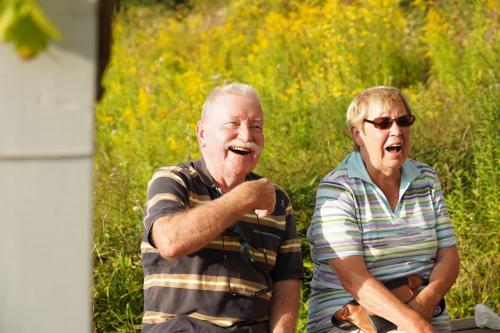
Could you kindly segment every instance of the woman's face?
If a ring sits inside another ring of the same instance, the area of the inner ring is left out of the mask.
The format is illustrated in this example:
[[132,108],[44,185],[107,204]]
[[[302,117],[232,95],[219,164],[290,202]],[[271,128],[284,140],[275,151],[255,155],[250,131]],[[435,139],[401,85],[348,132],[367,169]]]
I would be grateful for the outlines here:
[[[356,143],[360,148],[361,155],[371,177],[381,173],[387,176],[396,174],[399,175],[399,171],[409,154],[411,144],[410,139],[410,126],[404,127],[399,125],[394,121],[389,128],[385,129],[376,128],[372,123],[362,122],[357,128],[351,128],[351,134]],[[376,117],[388,117],[393,119],[407,114],[404,105],[399,100],[384,109],[377,105],[370,107],[369,111],[365,119],[373,121]]]

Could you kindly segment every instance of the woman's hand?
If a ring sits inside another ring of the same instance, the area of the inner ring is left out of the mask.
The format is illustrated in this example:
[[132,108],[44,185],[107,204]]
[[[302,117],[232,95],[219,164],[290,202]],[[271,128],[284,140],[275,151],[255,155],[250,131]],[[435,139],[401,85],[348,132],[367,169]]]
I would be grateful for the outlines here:
[[418,293],[407,305],[412,309],[416,311],[429,321],[432,321],[433,314],[440,301],[445,295],[453,284],[458,275],[459,269],[459,257],[456,247],[450,247],[439,250],[438,249],[436,263],[430,275],[429,284]]
[[428,299],[427,300],[423,297],[418,295],[416,296],[409,302],[407,304],[410,308],[414,310],[424,317],[427,321],[431,322],[434,311],[436,305],[430,303]]
[[402,331],[414,333],[434,333],[435,331],[429,321],[417,311],[406,305],[402,302],[385,287],[382,283],[377,280],[367,271],[363,257],[357,256],[351,256],[347,257],[334,259],[329,262],[330,266],[336,273],[345,289],[367,310],[394,323]]

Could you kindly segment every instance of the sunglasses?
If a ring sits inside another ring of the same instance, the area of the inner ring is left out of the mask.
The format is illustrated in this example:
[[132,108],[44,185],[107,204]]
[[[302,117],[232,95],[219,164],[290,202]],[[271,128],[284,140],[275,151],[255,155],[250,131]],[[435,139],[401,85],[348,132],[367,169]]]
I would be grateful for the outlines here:
[[406,127],[410,126],[414,123],[416,119],[414,115],[405,115],[396,118],[382,117],[378,117],[372,120],[364,119],[363,118],[363,122],[372,123],[375,128],[382,129],[387,129],[391,127],[394,121],[395,121],[398,126],[402,127]]
[[[242,259],[247,263],[249,263],[254,264],[256,260],[255,252],[256,248],[252,248],[247,240],[240,227],[238,224],[231,226],[231,229],[236,235],[240,244]],[[267,256],[265,251],[263,251],[264,256],[266,259],[266,265],[267,263]]]
[[[231,285],[230,279],[229,269],[228,269],[227,282],[230,295],[234,297],[241,297],[250,299],[262,295],[266,294],[272,291],[272,283],[267,275],[255,264],[256,260],[255,251],[259,252],[264,258],[266,266],[268,264],[267,255],[267,250],[263,249],[255,248],[251,247],[238,224],[235,224],[231,229],[236,235],[240,244],[241,250],[241,256],[244,262],[253,265],[256,270],[266,278],[267,287],[250,293],[241,293],[233,289]],[[224,239],[222,236],[222,244],[224,255],[224,266],[228,268],[227,259],[227,255],[225,251]],[[259,225],[259,221],[257,216],[258,225]]]
[[[224,263],[228,270],[227,281],[227,285],[229,293],[232,297],[241,297],[251,299],[263,295],[270,293],[273,289],[272,287],[272,283],[267,275],[256,265],[254,265],[255,260],[253,256],[254,251],[259,251],[263,253],[267,261],[266,251],[262,249],[254,249],[251,251],[245,251],[242,245],[243,252],[242,257],[244,258],[248,258],[248,263],[252,264],[259,273],[265,276],[267,287],[262,289],[257,290],[253,292],[247,292],[245,293],[235,290],[231,284],[231,275],[226,260],[226,254],[224,257],[225,262]],[[249,255],[251,252],[251,256]]]

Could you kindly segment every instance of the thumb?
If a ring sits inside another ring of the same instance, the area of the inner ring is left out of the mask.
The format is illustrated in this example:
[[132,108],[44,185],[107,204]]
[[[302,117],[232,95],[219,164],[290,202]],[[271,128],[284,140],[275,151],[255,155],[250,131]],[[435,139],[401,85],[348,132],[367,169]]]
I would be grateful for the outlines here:
[[271,215],[272,212],[268,211],[270,210],[255,210],[256,215],[261,218],[266,216]]

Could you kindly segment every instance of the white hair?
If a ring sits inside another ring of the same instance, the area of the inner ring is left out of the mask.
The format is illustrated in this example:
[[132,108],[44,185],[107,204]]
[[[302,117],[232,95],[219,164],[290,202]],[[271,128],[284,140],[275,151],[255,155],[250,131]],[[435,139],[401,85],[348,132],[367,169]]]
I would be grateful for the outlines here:
[[202,108],[201,120],[204,120],[210,105],[216,101],[220,96],[227,95],[235,95],[246,96],[252,99],[261,107],[260,99],[257,92],[251,85],[243,83],[232,83],[222,86],[218,87],[212,90],[206,98]]

